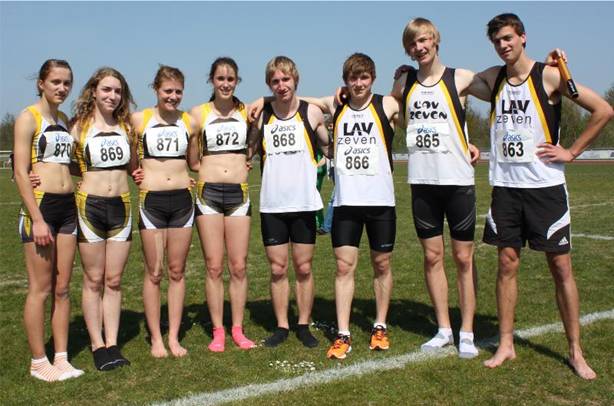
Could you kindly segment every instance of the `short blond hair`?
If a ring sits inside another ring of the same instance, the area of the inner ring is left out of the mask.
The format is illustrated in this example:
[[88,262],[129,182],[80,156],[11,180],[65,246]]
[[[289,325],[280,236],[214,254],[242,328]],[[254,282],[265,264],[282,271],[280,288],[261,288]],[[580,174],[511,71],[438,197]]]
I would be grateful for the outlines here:
[[412,19],[406,26],[403,32],[402,41],[403,46],[407,54],[409,54],[410,45],[414,42],[416,37],[424,33],[427,33],[431,35],[435,43],[438,52],[441,37],[439,32],[434,24],[429,19],[419,17],[418,18]]
[[265,80],[266,84],[270,86],[270,82],[272,77],[274,73],[278,70],[293,77],[296,86],[298,86],[299,78],[299,74],[296,65],[293,60],[285,56],[276,56],[269,61],[266,66],[265,71]]

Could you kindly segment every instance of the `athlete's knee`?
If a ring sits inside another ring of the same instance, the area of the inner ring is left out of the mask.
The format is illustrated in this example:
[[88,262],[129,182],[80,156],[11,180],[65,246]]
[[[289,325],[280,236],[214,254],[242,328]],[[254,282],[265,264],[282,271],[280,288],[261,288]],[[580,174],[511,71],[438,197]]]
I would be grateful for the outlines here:
[[375,259],[372,261],[373,269],[375,276],[378,277],[385,276],[391,273],[391,269],[390,258],[386,257],[387,258]]
[[161,267],[154,267],[153,269],[149,267],[147,267],[147,276],[150,282],[154,284],[155,285],[159,285],[161,282],[163,274],[162,269]]
[[185,273],[184,271],[185,267],[181,265],[183,264],[174,263],[176,264],[169,264],[168,271],[168,275],[170,283],[171,282],[177,283],[182,281],[184,278]]
[[455,262],[457,266],[460,271],[470,271],[473,258],[473,253],[469,250],[460,250],[453,253],[453,257]]
[[208,260],[207,263],[207,278],[210,279],[216,280],[221,279],[223,274],[224,268],[222,263],[217,261],[212,261]]
[[499,274],[508,276],[515,275],[518,269],[520,262],[520,258],[517,251],[514,249],[504,249],[499,252]]
[[298,264],[295,265],[295,271],[297,278],[305,279],[306,278],[310,277],[312,273],[312,265],[311,261],[305,261],[305,262]]
[[245,257],[240,259],[229,259],[229,271],[232,278],[238,280],[242,280],[246,278],[246,272],[247,268]]
[[429,271],[438,267],[443,261],[443,251],[438,249],[426,249],[424,252],[424,260],[425,270]]
[[342,259],[337,259],[337,267],[336,276],[339,277],[349,277],[353,276],[355,267],[356,266],[355,262]]
[[51,282],[48,283],[38,284],[35,286],[30,285],[28,290],[28,294],[31,298],[35,298],[39,300],[45,300],[51,295],[53,290]]
[[54,299],[57,301],[64,301],[69,300],[70,294],[70,289],[68,284],[57,284],[54,290]]
[[112,276],[107,276],[105,279],[105,288],[109,289],[113,291],[120,291],[121,289],[121,275],[114,275]]
[[272,261],[270,266],[271,268],[271,278],[274,282],[275,281],[283,279],[287,277],[288,270],[288,266],[287,261],[285,264],[284,262]]
[[85,279],[84,277],[83,289],[95,293],[99,293],[103,291],[104,285],[104,277],[101,275],[88,275]]

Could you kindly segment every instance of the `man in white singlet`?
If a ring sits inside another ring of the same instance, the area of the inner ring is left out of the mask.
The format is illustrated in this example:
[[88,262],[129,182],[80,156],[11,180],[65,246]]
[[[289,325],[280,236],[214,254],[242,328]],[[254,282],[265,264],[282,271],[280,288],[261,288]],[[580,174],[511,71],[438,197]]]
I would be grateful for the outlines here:
[[612,107],[591,89],[577,84],[579,96],[571,100],[591,113],[586,127],[569,148],[563,148],[559,142],[559,130],[562,96],[568,96],[566,85],[557,69],[532,60],[525,52],[526,36],[522,22],[515,14],[502,14],[489,21],[487,35],[505,65],[492,67],[478,75],[487,82],[491,95],[490,137],[491,141],[489,179],[493,187],[492,200],[485,227],[484,242],[498,246],[499,265],[497,283],[497,306],[499,322],[500,343],[495,355],[483,363],[492,369],[516,357],[513,340],[514,311],[517,299],[517,275],[520,264],[520,250],[528,240],[530,249],[545,252],[546,260],[555,283],[557,303],[565,329],[569,347],[569,365],[579,377],[589,380],[597,377],[584,358],[580,343],[579,301],[576,283],[573,276],[570,253],[571,243],[569,207],[564,174],[564,164],[572,161],[585,150],[614,115]]

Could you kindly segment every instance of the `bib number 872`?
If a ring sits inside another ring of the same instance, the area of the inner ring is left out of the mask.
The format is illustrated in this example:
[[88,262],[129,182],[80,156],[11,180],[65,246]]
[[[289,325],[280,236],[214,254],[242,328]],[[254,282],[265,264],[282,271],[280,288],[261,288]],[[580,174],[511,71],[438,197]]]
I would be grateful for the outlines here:
[[100,159],[104,162],[106,162],[110,160],[113,161],[117,159],[122,160],[124,156],[123,149],[119,146],[115,147],[101,148],[100,153]]
[[281,134],[274,134],[273,137],[273,146],[276,147],[294,146],[296,144],[295,135],[294,133],[289,133],[287,134],[283,133]]
[[346,169],[350,170],[353,169],[357,170],[360,169],[368,169],[369,167],[369,157],[367,156],[357,156],[351,157],[353,156],[347,156],[346,159],[345,165]]
[[503,156],[507,158],[508,157],[512,158],[515,157],[522,157],[524,154],[523,143],[521,142],[512,142],[508,143],[504,142],[502,144],[502,150]]

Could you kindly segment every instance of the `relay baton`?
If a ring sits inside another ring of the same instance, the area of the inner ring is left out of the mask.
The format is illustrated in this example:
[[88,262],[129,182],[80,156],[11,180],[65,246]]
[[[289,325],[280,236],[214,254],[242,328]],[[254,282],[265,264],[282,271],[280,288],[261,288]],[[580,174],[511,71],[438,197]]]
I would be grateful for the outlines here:
[[558,58],[558,67],[561,75],[563,79],[566,83],[567,88],[569,93],[572,98],[577,98],[579,95],[577,88],[574,81],[571,76],[571,74],[563,58]]

